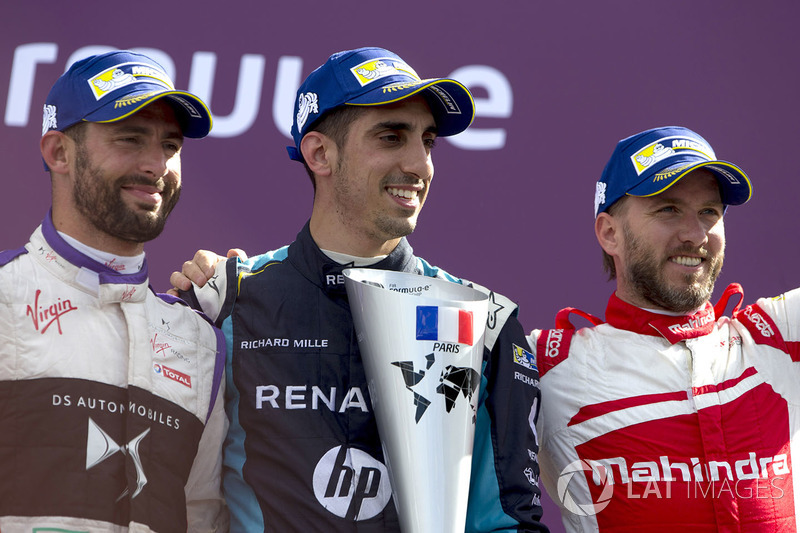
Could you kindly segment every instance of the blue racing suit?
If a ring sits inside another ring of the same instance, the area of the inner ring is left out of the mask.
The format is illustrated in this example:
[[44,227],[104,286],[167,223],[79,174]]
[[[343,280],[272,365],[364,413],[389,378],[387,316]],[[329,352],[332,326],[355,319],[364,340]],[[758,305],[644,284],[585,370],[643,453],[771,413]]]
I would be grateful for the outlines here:
[[[228,341],[226,408],[231,424],[224,450],[224,488],[231,515],[232,532],[291,531],[375,532],[400,531],[386,469],[341,271],[352,265],[342,265],[328,258],[316,245],[306,224],[293,244],[243,261],[234,258],[218,264],[216,275],[203,288],[186,295],[221,327]],[[489,294],[489,310],[475,439],[467,525],[467,531],[548,531],[539,521],[541,513],[535,422],[540,404],[539,377],[513,302],[482,287],[474,287]],[[372,268],[415,273],[466,284],[414,255],[410,246],[403,238],[394,251]]]

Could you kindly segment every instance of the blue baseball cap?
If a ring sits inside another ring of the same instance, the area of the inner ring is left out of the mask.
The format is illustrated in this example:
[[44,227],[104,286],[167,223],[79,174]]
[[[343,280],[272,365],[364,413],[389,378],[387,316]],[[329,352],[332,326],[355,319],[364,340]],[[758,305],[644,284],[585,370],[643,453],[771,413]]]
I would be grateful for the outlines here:
[[717,159],[709,143],[698,134],[684,127],[668,126],[648,130],[619,141],[596,186],[594,206],[595,217],[606,210],[618,200],[625,196],[645,197],[660,194],[690,172],[701,167],[713,172],[719,183],[723,205],[739,205],[748,201],[752,194],[752,185],[744,171],[732,163]]
[[42,135],[52,130],[61,131],[81,121],[106,123],[124,119],[159,98],[168,98],[173,105],[185,137],[202,138],[208,134],[212,126],[212,116],[207,106],[199,97],[184,91],[178,91],[162,66],[147,56],[129,51],[114,51],[104,54],[91,56],[76,62],[55,82],[48,95],[44,107]]
[[425,98],[435,119],[439,136],[451,136],[463,131],[472,123],[475,113],[474,101],[468,89],[458,81],[444,78],[421,79],[414,70],[397,55],[383,48],[366,47],[336,53],[308,76],[298,90],[295,102],[293,122],[291,133],[296,145],[287,147],[290,158],[296,161],[304,161],[300,152],[301,140],[315,122],[327,112],[342,105],[378,106],[399,101],[419,93]]

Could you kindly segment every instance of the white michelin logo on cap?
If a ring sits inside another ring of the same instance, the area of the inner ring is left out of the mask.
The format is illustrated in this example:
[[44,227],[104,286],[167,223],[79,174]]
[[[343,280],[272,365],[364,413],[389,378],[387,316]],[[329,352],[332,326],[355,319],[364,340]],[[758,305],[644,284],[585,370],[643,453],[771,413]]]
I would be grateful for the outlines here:
[[[167,89],[174,90],[174,85],[165,72],[149,65],[138,63],[122,63],[109,68],[87,80],[95,97],[98,101],[113,91],[121,87],[140,81],[145,81],[162,85]],[[148,78],[146,81],[139,78]]]
[[350,69],[351,72],[362,87],[379,79],[393,75],[405,75],[419,80],[420,78],[412,68],[404,62],[391,58],[374,58],[355,66]]

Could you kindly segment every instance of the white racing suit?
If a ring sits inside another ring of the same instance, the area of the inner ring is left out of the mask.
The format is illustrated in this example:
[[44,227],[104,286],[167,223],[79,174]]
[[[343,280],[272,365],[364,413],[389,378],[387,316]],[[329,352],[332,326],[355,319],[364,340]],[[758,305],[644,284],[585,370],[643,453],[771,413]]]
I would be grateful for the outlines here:
[[575,331],[566,319],[571,309],[561,312],[554,330],[534,330],[529,339],[536,350],[544,402],[539,422],[541,475],[548,493],[561,507],[566,531],[639,532],[696,531],[713,532],[796,532],[800,490],[795,493],[793,476],[800,453],[800,289],[741,309],[737,305],[731,318],[722,315],[729,296],[741,293],[741,286],[729,286],[716,310],[710,304],[694,315],[676,317],[650,313],[611,297],[606,313],[607,322]]
[[227,423],[223,403],[224,340],[216,329],[177,299],[157,296],[148,286],[146,265],[140,272],[128,275],[116,272],[76,251],[56,233],[49,215],[24,248],[0,253],[0,529],[3,533],[28,532],[222,531],[227,529],[227,512],[220,492],[221,450]]

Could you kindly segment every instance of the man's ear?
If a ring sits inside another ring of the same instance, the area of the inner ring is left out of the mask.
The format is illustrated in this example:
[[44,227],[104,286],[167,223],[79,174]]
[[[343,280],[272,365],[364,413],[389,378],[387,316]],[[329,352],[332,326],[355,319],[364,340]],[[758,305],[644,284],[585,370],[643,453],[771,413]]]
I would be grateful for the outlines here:
[[597,240],[604,251],[612,257],[620,254],[623,238],[623,233],[620,220],[606,212],[601,212],[597,217],[595,221],[595,232]]
[[303,158],[311,171],[317,176],[328,176],[332,174],[332,170],[335,168],[338,151],[336,145],[331,138],[317,131],[311,131],[305,135],[301,141],[300,150]]
[[43,159],[50,170],[56,173],[64,174],[69,171],[69,160],[67,143],[71,142],[65,134],[59,131],[51,130],[46,133],[40,140],[40,148]]

